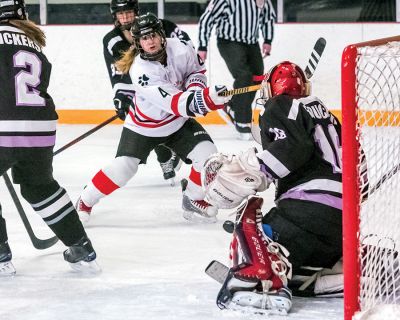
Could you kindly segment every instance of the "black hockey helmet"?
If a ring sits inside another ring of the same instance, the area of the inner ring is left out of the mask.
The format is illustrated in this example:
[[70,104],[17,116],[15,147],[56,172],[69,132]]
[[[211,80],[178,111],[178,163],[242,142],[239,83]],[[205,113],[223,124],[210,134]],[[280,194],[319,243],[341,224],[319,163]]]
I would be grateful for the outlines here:
[[[136,18],[132,26],[131,31],[136,47],[139,49],[140,54],[143,59],[153,61],[158,60],[164,55],[166,51],[165,47],[166,43],[166,36],[161,21],[152,13],[147,13]],[[140,44],[140,38],[151,33],[156,33],[160,35],[162,39],[162,49],[156,53],[153,54],[145,53]]]
[[110,7],[110,12],[114,19],[115,21],[116,17],[116,13],[122,11],[133,10],[136,16],[139,12],[138,0],[111,0]]
[[26,20],[27,18],[27,14],[25,6],[25,1],[23,0],[0,0],[0,21],[2,20],[17,19],[22,20]]

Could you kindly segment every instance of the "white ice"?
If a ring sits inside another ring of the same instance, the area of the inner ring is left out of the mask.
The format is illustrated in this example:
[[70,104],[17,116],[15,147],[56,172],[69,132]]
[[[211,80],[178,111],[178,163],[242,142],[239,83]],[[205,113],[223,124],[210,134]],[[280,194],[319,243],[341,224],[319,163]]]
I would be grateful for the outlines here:
[[[13,261],[18,274],[12,279],[0,278],[0,320],[63,320],[160,319],[177,320],[266,319],[266,317],[219,310],[214,301],[221,285],[206,276],[204,269],[213,258],[228,264],[228,247],[231,236],[224,232],[221,225],[228,217],[229,211],[220,212],[217,223],[212,225],[191,224],[184,220],[181,213],[181,193],[179,185],[171,187],[163,180],[160,168],[153,152],[145,165],[140,166],[138,174],[123,188],[104,199],[96,206],[87,231],[98,254],[98,262],[104,271],[96,277],[84,277],[71,271],[67,263],[63,261],[62,252],[66,248],[59,242],[52,248],[40,251],[33,248],[4,183],[0,181],[1,202],[8,229],[9,240],[13,253]],[[74,203],[83,187],[99,169],[113,158],[117,148],[121,126],[110,125],[56,156],[54,160],[55,176],[59,183],[67,189]],[[294,298],[292,312],[287,316],[272,316],[267,319],[326,320],[338,320],[343,318],[343,299],[306,299]],[[236,140],[232,128],[225,126],[206,126],[220,151],[233,152],[247,149],[255,143]],[[92,127],[87,125],[59,125],[56,150]],[[41,238],[51,237],[51,231],[23,200],[27,214],[36,234]],[[272,206],[274,189],[265,191],[265,210]],[[186,176],[190,169],[184,165],[178,173],[177,180]]]

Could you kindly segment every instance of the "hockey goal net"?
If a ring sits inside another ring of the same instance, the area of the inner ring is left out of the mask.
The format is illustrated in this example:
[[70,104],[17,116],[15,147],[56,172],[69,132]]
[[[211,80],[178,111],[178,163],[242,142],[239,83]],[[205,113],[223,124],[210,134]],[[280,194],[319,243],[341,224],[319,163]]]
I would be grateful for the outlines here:
[[343,146],[343,244],[345,289],[344,304],[345,320],[350,320],[357,311],[364,311],[384,305],[400,304],[400,276],[398,251],[400,250],[400,36],[349,45],[344,49],[342,57],[342,114],[343,126],[342,130]]

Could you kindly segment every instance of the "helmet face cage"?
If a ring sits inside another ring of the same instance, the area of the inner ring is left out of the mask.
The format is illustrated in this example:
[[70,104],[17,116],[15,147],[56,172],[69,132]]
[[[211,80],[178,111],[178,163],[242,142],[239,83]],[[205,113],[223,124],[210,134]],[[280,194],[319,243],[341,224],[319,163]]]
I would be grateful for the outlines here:
[[119,12],[133,10],[135,16],[138,15],[139,11],[138,1],[136,0],[112,0],[110,4],[110,12],[113,18],[115,25],[121,27],[121,29],[125,30],[129,30],[131,28],[132,24],[122,26],[119,22],[116,16],[117,12]]
[[[140,54],[143,59],[153,61],[157,60],[165,54],[166,36],[161,22],[153,13],[147,13],[136,18],[131,29],[131,33],[134,40],[135,45],[139,50]],[[161,50],[154,54],[146,53],[143,49],[140,44],[140,38],[151,33],[156,33],[161,36],[162,42],[161,41],[162,46]]]
[[22,20],[26,20],[27,18],[27,14],[24,0],[0,0],[0,21],[2,20],[17,19]]
[[139,11],[138,2],[137,0],[112,0],[110,6],[110,11],[111,15],[115,18],[115,14],[118,12],[130,10],[132,10],[136,13],[134,14],[138,14]]
[[264,95],[268,95],[270,98],[277,95],[283,94],[287,94],[294,97],[304,97],[310,95],[310,84],[303,70],[297,65],[289,61],[283,61],[272,68],[269,73],[266,80],[265,91]]

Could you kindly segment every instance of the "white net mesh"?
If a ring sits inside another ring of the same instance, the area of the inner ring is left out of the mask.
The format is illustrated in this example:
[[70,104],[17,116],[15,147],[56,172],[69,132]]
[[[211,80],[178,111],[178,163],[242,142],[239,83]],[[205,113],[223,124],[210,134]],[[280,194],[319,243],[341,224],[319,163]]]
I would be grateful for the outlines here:
[[356,74],[357,101],[358,105],[358,139],[361,145],[358,168],[362,192],[360,199],[360,217],[361,287],[360,298],[361,310],[367,310],[375,306],[385,304],[400,304],[400,276],[398,251],[400,250],[400,42],[392,42],[379,46],[358,48],[358,54]]

